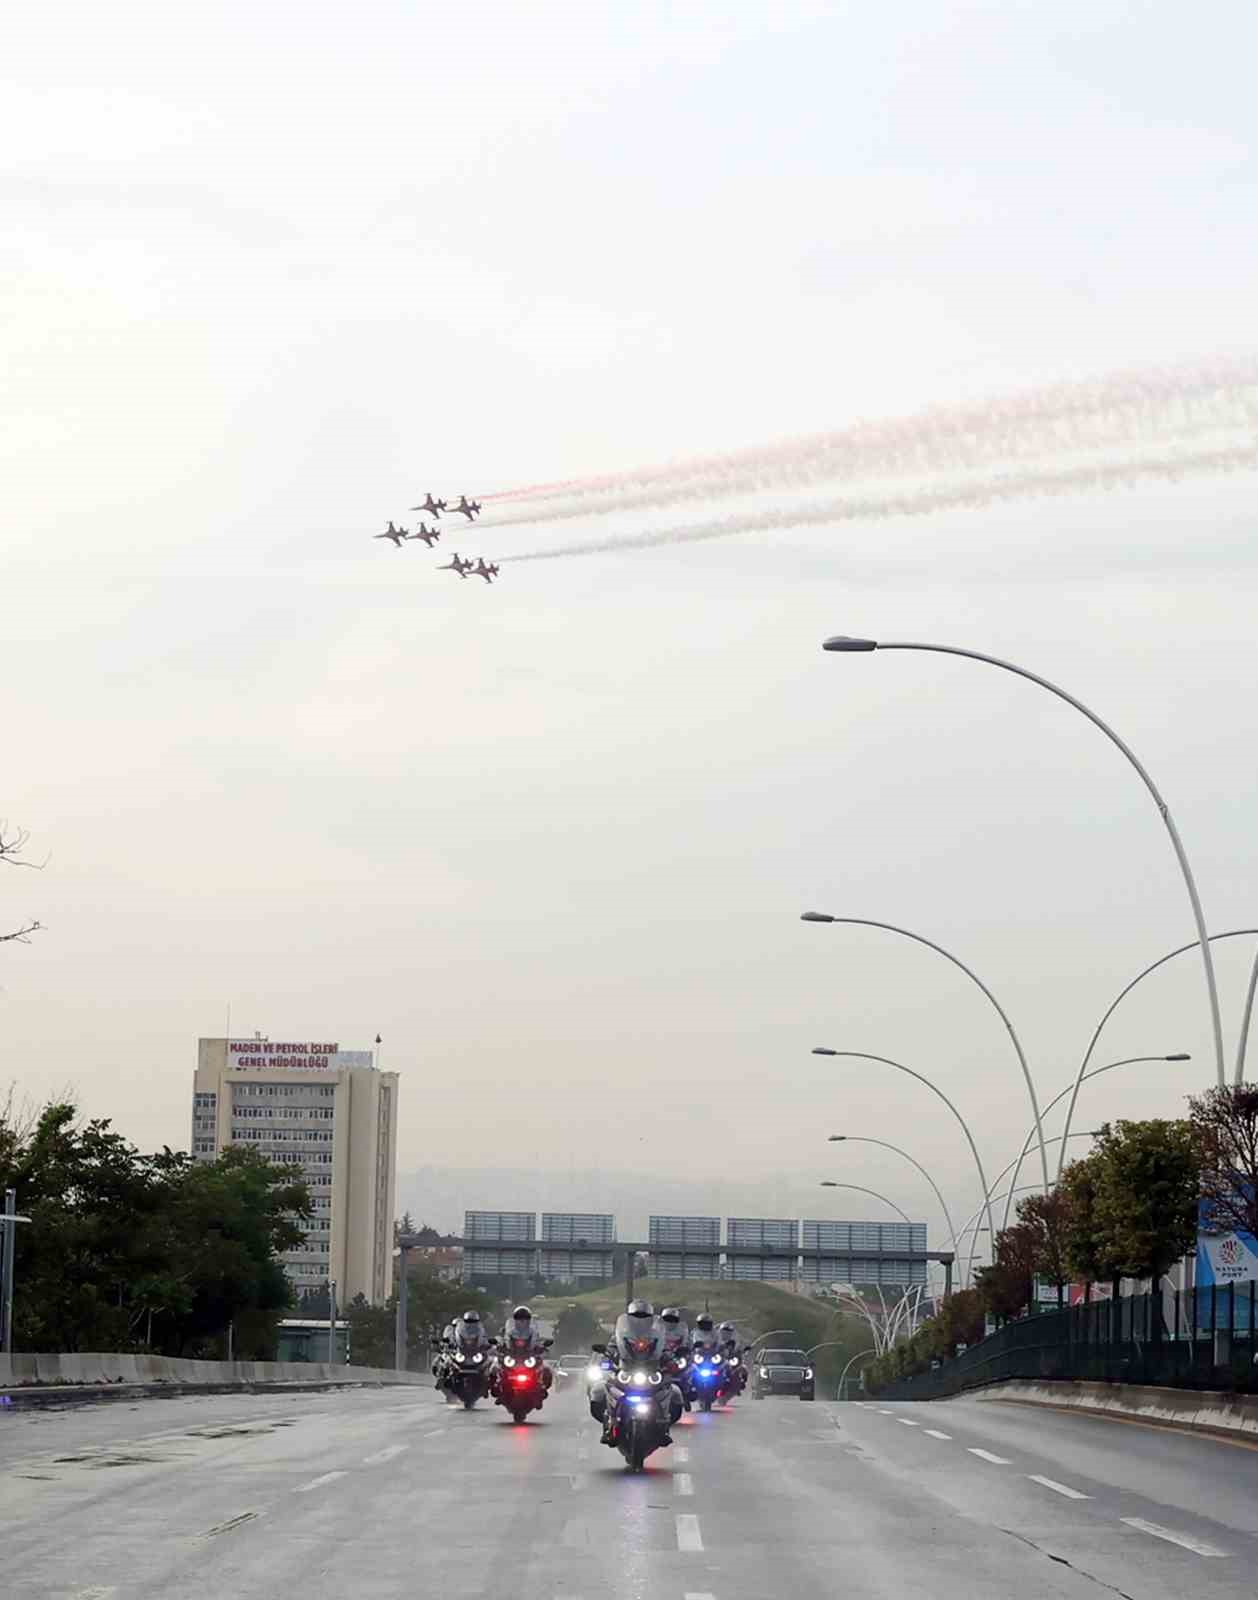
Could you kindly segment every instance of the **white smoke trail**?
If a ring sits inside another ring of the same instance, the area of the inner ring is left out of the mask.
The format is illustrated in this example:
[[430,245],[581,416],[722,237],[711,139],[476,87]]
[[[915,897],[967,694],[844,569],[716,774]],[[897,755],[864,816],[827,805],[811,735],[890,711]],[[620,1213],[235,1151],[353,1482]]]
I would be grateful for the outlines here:
[[1060,385],[981,405],[933,409],[903,418],[857,424],[839,431],[788,441],[777,445],[595,479],[557,490],[563,497],[558,504],[530,502],[493,523],[497,527],[560,521],[615,511],[646,510],[733,495],[812,486],[833,478],[896,477],[949,473],[1163,440],[1168,442],[1212,431],[1258,427],[1258,357],[1194,368],[1122,375],[1075,385]]
[[803,506],[737,514],[705,523],[675,526],[634,534],[613,535],[562,547],[536,550],[500,559],[511,562],[537,561],[715,540],[752,532],[924,515],[955,509],[978,509],[1011,500],[1134,487],[1149,481],[1177,481],[1186,477],[1250,470],[1258,467],[1258,439],[1247,443],[1174,455],[1158,454],[1118,462],[1086,463],[1056,469],[1028,467],[993,480],[907,490],[903,493],[862,498],[847,496]]

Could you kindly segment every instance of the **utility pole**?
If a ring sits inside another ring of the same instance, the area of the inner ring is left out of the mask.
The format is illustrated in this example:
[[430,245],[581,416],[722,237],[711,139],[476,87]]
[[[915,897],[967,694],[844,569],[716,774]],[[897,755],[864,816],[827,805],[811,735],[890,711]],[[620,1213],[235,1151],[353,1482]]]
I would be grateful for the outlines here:
[[414,1236],[399,1234],[399,1269],[395,1333],[395,1369],[404,1372],[407,1368],[408,1322],[408,1274],[409,1252]]
[[336,1363],[336,1350],[335,1346],[337,1313],[336,1280],[329,1280],[329,1319],[328,1342],[328,1361],[330,1365]]
[[630,1247],[626,1255],[626,1306],[634,1299],[634,1292],[636,1261],[636,1251]]
[[16,1189],[5,1189],[3,1211],[0,1215],[0,1350],[11,1356],[13,1348],[12,1328],[16,1249],[16,1225],[32,1221],[29,1217],[16,1215]]

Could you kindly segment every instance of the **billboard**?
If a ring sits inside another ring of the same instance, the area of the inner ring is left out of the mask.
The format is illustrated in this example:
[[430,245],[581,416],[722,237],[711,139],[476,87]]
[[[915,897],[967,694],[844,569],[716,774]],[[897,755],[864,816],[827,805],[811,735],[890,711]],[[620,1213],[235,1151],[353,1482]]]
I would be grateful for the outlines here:
[[229,1070],[253,1070],[332,1071],[353,1067],[369,1067],[373,1064],[371,1051],[341,1051],[338,1043],[314,1041],[278,1041],[250,1038],[226,1040],[226,1065]]

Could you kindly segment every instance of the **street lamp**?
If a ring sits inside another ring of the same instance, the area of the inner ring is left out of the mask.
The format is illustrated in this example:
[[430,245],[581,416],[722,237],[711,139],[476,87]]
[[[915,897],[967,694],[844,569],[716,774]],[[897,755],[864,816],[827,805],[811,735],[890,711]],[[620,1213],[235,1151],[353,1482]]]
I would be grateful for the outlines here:
[[828,1142],[866,1142],[895,1152],[911,1163],[924,1177],[932,1189],[939,1203],[956,1251],[956,1232],[947,1205],[936,1183],[923,1166],[911,1155],[900,1147],[889,1142],[867,1136],[858,1136],[837,1134],[829,1136]]
[[979,652],[959,647],[917,642],[889,642],[834,636],[823,643],[824,651],[847,653],[894,649],[914,650],[952,655],[978,661],[1010,672],[1043,688],[1076,709],[1105,734],[1127,759],[1141,779],[1158,809],[1168,833],[1182,874],[1190,902],[1203,962],[1214,1043],[1219,1087],[1225,1086],[1222,1026],[1216,978],[1209,938],[1195,881],[1179,834],[1168,807],[1148,772],[1132,750],[1102,718],[1082,702],[1055,684],[1013,663]]
[[[1036,1126],[1040,1128],[1040,1116],[1033,1082],[1026,1057],[1011,1020],[990,989],[973,970],[952,953],[933,941],[910,930],[884,922],[864,918],[842,917],[816,912],[805,912],[800,919],[806,922],[853,925],[879,928],[906,937],[937,952],[959,969],[978,987],[996,1011],[1010,1036],[1024,1077]],[[1041,1132],[1041,1160],[1044,1189],[1048,1189],[1047,1159],[1043,1148]]]
[[[980,1192],[986,1196],[989,1188],[975,1141],[963,1117],[951,1099],[928,1078],[903,1064],[889,1058],[862,1052],[833,1050],[825,1047],[814,1047],[812,1054],[830,1057],[844,1057],[868,1060],[888,1065],[907,1074],[923,1084],[945,1103],[960,1125],[968,1143],[975,1162],[980,1182]],[[989,1207],[989,1225],[992,1220]]]
[[891,1208],[911,1227],[911,1220],[901,1208],[886,1197],[872,1190],[857,1185],[835,1182],[831,1180],[822,1180],[818,1185],[822,1187],[849,1189],[872,1197],[877,1199]]

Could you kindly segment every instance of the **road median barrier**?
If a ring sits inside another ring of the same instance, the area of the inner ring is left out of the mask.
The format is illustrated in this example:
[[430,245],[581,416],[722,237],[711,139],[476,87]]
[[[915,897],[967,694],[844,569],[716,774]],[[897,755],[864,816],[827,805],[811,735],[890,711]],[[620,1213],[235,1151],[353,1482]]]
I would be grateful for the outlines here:
[[984,1388],[969,1390],[967,1397],[982,1402],[998,1402],[1046,1406],[1229,1437],[1258,1440],[1258,1395],[1206,1390],[1072,1380],[1029,1380],[1007,1379]]

